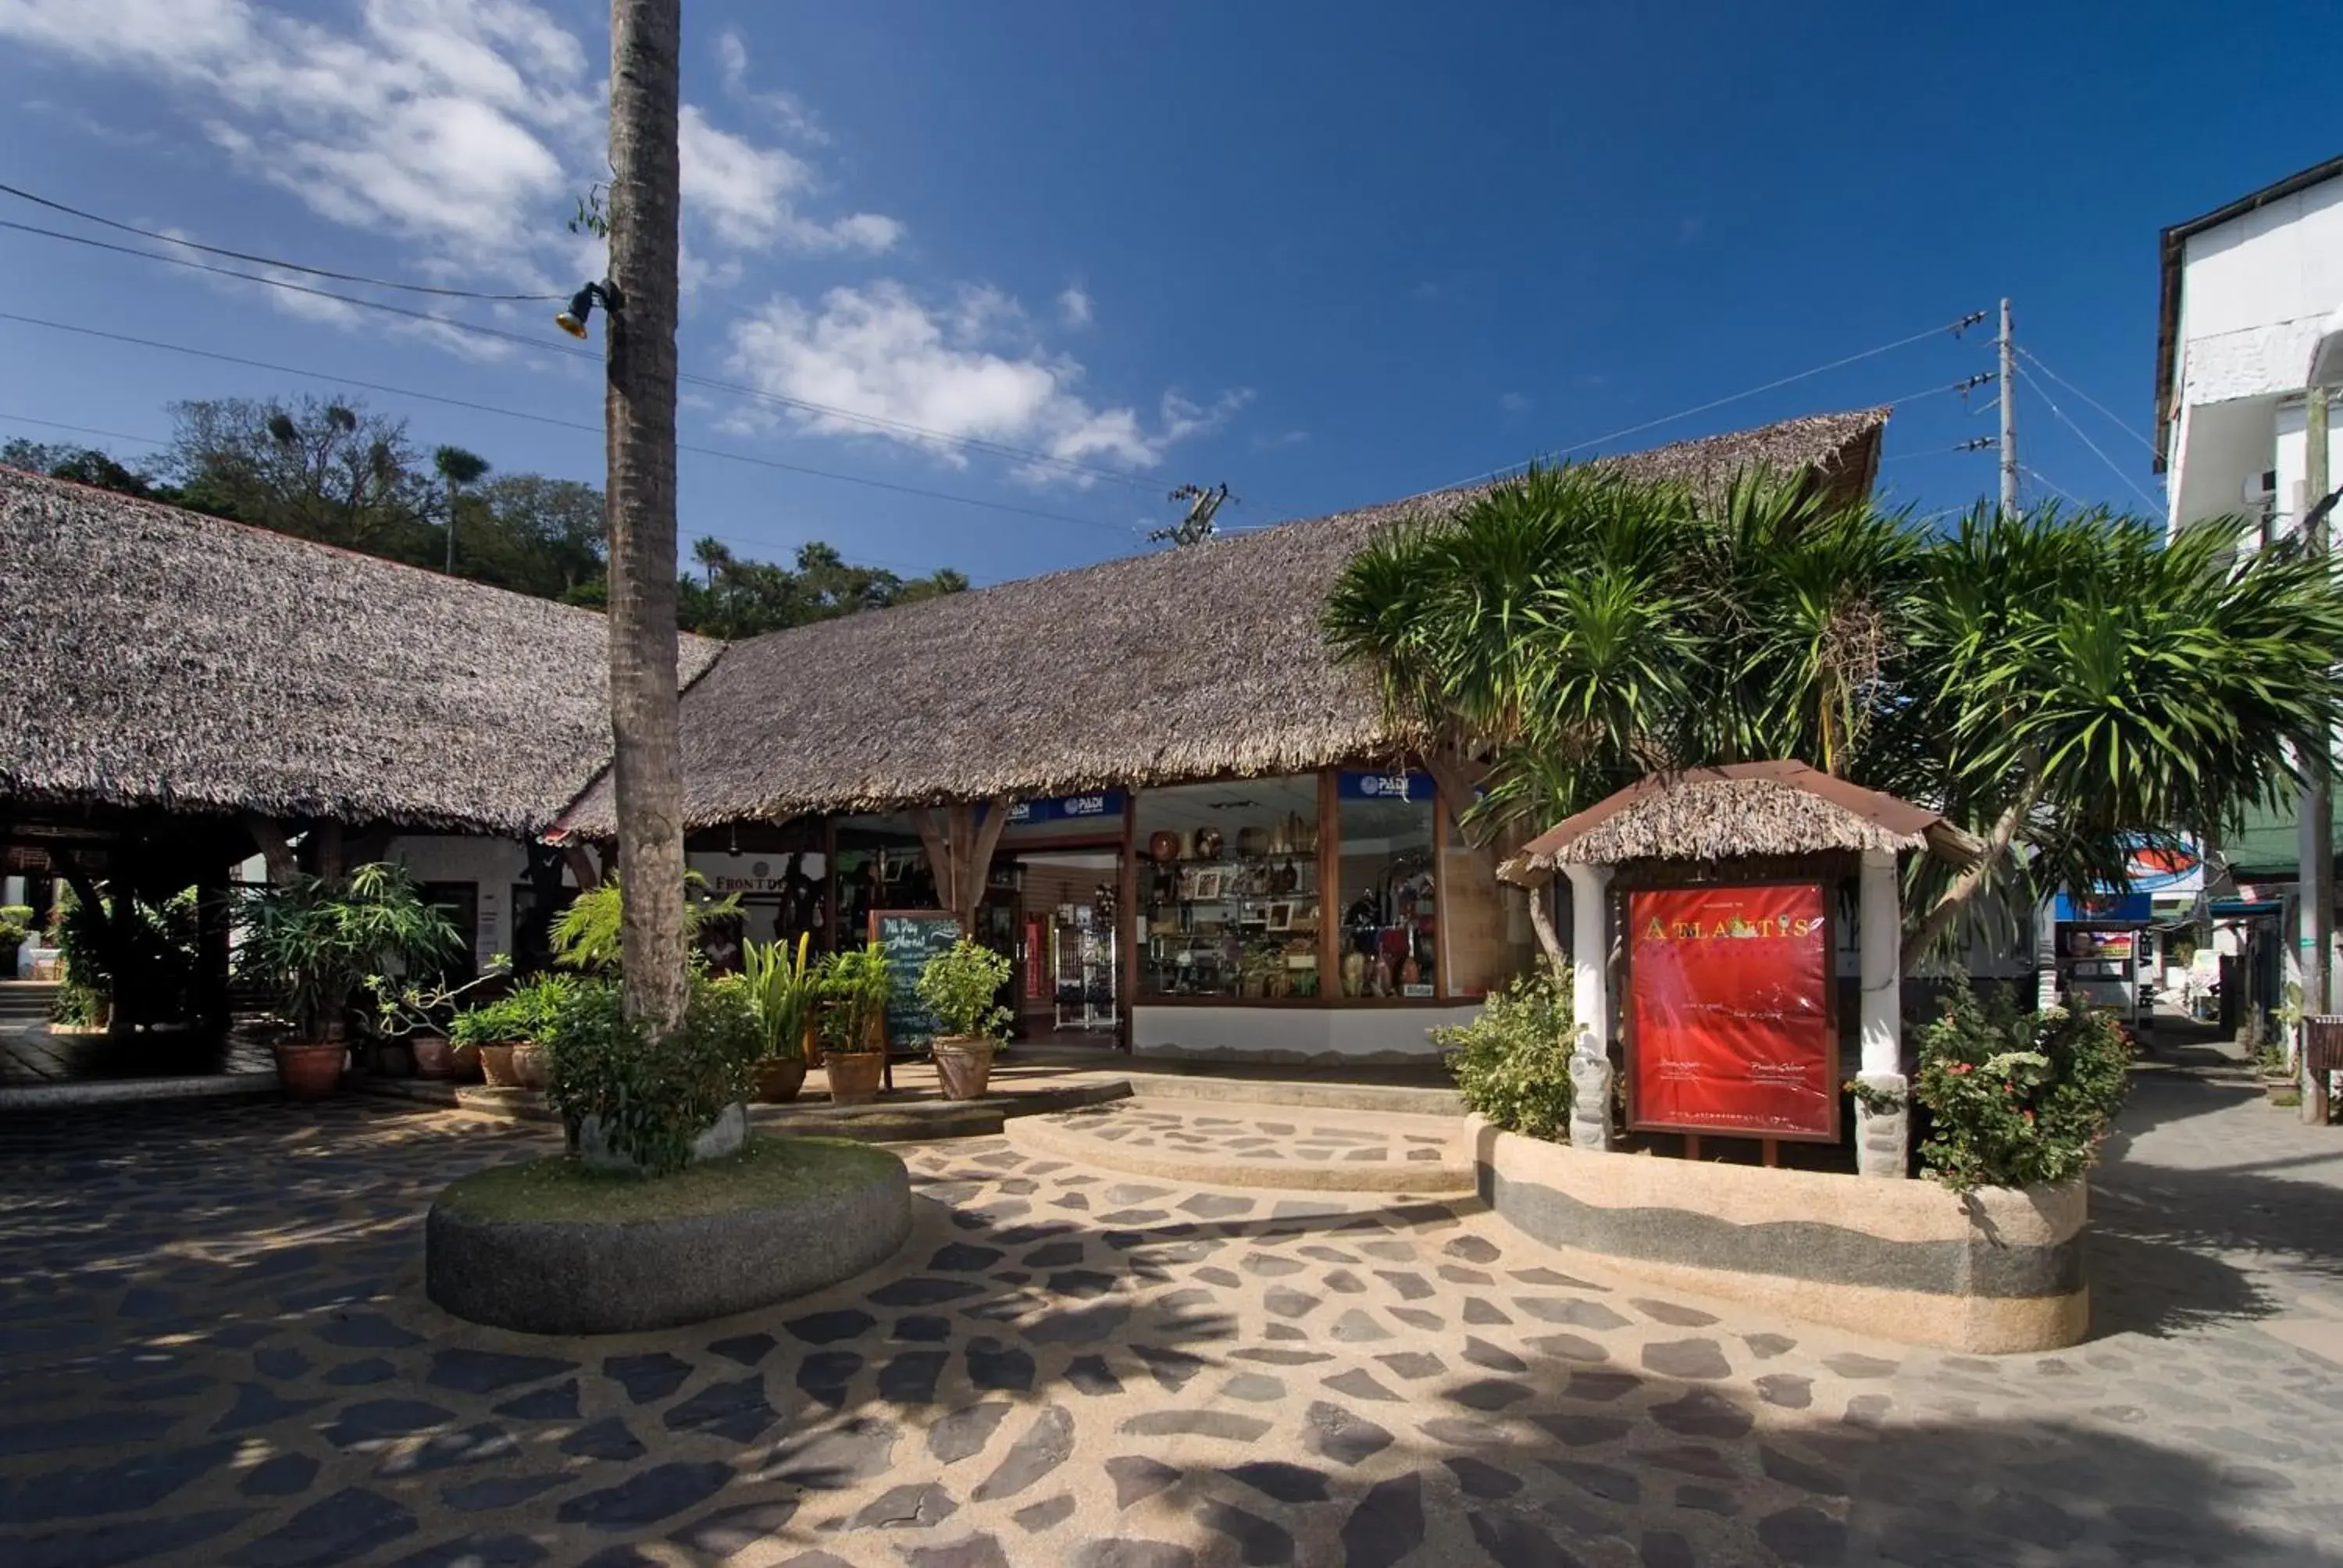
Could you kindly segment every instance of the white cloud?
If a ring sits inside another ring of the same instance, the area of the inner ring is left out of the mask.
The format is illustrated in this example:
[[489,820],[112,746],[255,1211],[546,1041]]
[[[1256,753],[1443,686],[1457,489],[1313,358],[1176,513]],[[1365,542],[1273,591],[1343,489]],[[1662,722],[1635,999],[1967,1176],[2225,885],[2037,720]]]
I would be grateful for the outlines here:
[[1066,327],[1076,328],[1086,327],[1092,323],[1094,317],[1093,304],[1089,295],[1079,286],[1069,286],[1058,297],[1060,317]]
[[[440,273],[553,286],[575,276],[577,250],[562,227],[578,197],[606,173],[604,88],[598,55],[531,0],[365,0],[352,20],[327,22],[266,10],[246,0],[0,0],[0,39],[168,89],[212,143],[246,173],[282,187],[333,222],[396,236],[419,249],[421,264]],[[799,210],[816,182],[801,159],[715,127],[696,106],[682,111],[686,224],[719,246],[881,250],[900,237],[896,220],[867,213],[825,221]]]
[[[965,288],[948,307],[930,308],[898,282],[880,281],[865,286],[834,288],[812,309],[788,297],[777,297],[733,325],[731,368],[763,391],[822,407],[789,408],[787,417],[798,428],[827,434],[882,437],[925,449],[955,467],[969,460],[955,440],[978,439],[1036,449],[1063,462],[1147,469],[1160,465],[1168,447],[1217,428],[1250,398],[1246,391],[1225,393],[1206,406],[1166,391],[1150,421],[1131,407],[1099,407],[1081,394],[1083,367],[1071,358],[1049,353],[1032,338],[1030,320],[1016,301],[992,288]],[[1019,471],[1032,481],[1082,477],[1051,463],[1035,463]]]
[[815,146],[826,145],[829,139],[811,110],[794,94],[777,90],[755,91],[748,84],[749,60],[746,44],[737,30],[728,27],[718,35],[717,51],[723,88],[729,96],[759,106],[769,114],[782,131],[798,141]]

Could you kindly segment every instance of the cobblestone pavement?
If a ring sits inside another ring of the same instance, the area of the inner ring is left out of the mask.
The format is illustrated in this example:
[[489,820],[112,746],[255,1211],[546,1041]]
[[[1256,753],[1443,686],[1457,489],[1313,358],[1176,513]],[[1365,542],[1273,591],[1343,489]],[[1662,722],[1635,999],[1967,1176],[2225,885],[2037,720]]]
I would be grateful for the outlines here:
[[[156,1562],[226,1564],[864,1563],[915,1568],[1067,1563],[1088,1568],[1238,1564],[2324,1563],[2343,1516],[2343,1370],[2265,1330],[2315,1296],[2337,1189],[2252,1171],[2257,1136],[2287,1149],[2328,1137],[2217,1089],[2172,1081],[2145,1091],[2109,1185],[2110,1247],[2097,1261],[2118,1331],[2061,1355],[1972,1359],[1813,1330],[1605,1275],[1573,1274],[1468,1202],[1219,1190],[1082,1169],[986,1140],[907,1149],[924,1203],[915,1241],[893,1265],[826,1294],[701,1328],[608,1340],[538,1340],[458,1323],[421,1300],[418,1213],[437,1184],[479,1164],[546,1148],[543,1132],[352,1102],[23,1118],[0,1128],[0,1560],[20,1568]],[[2227,1159],[2203,1190],[2183,1154]],[[2232,1234],[2220,1212],[2273,1204]],[[2280,1259],[2308,1283],[2272,1283]]]
[[1004,1129],[1011,1145],[1030,1153],[1064,1157],[1081,1167],[1192,1177],[1244,1186],[1455,1194],[1472,1192],[1474,1183],[1471,1149],[1460,1117],[1315,1110],[1222,1102],[1183,1103],[1139,1098],[1015,1120]]

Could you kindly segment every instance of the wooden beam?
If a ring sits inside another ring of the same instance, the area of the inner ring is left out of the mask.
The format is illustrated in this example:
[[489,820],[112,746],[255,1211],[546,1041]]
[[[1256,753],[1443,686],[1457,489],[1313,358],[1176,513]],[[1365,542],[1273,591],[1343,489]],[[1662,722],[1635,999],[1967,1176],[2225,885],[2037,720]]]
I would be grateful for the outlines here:
[[951,859],[950,848],[944,832],[939,827],[931,811],[924,806],[912,806],[907,813],[913,828],[921,842],[937,883],[940,907],[950,909],[952,905],[946,901]]
[[338,821],[329,819],[315,823],[308,836],[308,845],[311,849],[316,874],[328,879],[341,878],[347,869],[343,829]]
[[964,934],[974,935],[976,911],[989,890],[989,868],[1011,814],[1011,800],[1005,797],[988,801],[984,818],[975,830],[964,876],[962,917]]
[[585,846],[575,841],[566,841],[560,846],[561,855],[581,891],[589,890],[598,886],[601,880],[601,870],[594,857],[589,855]]
[[275,886],[287,886],[298,872],[298,861],[281,824],[258,813],[247,811],[239,815],[242,823],[266,863],[268,881]]

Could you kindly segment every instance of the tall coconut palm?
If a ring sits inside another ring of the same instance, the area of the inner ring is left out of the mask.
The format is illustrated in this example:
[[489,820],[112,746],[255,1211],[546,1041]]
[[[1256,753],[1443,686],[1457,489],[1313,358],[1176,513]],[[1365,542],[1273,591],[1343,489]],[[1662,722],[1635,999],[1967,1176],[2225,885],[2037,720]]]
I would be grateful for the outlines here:
[[685,879],[677,674],[676,355],[679,237],[679,97],[680,0],[613,0],[608,226],[614,307],[608,315],[606,420],[609,691],[612,715],[618,873],[628,891],[622,915],[622,987],[626,1011],[661,1035],[681,1025],[689,993],[683,904]]
[[447,516],[445,569],[450,576],[454,573],[458,503],[462,489],[484,477],[491,467],[486,458],[459,447],[442,444],[434,452],[434,469],[442,482]]

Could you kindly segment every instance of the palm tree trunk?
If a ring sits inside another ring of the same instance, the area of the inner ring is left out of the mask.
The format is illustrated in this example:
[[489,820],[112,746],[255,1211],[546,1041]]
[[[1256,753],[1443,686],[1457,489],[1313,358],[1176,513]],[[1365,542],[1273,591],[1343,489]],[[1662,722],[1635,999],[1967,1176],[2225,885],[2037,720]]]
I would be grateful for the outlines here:
[[613,0],[610,127],[609,266],[618,303],[607,317],[607,397],[609,691],[613,727],[618,872],[625,892],[621,932],[622,987],[626,1012],[660,1035],[679,1027],[688,1000],[681,785],[679,732],[675,436],[679,202],[679,105],[680,0]]
[[1901,969],[1910,973],[1965,906],[1986,886],[1995,867],[2008,854],[2016,833],[2038,799],[2042,779],[2037,764],[2029,759],[2026,775],[2017,793],[1992,827],[1977,861],[1957,875],[1934,907],[1904,942],[1900,957]]

